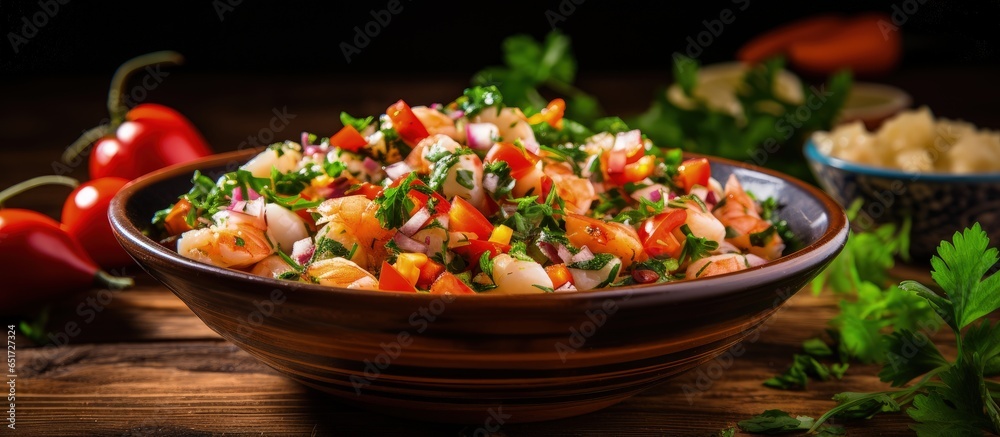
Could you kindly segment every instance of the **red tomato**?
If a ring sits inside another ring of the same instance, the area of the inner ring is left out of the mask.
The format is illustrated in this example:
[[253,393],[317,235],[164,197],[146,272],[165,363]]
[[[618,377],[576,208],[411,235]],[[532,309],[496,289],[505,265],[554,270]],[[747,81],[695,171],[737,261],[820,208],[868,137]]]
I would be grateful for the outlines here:
[[707,187],[711,174],[710,164],[706,158],[697,158],[684,161],[678,168],[677,182],[687,193],[694,185],[699,185]]
[[127,184],[128,180],[116,177],[105,177],[86,182],[77,187],[65,201],[62,211],[61,220],[63,229],[76,238],[91,257],[103,268],[122,267],[133,263],[132,258],[125,252],[113,234],[108,216],[108,209],[111,200],[123,186]]
[[681,248],[679,241],[673,236],[672,231],[678,228],[686,221],[687,215],[687,210],[683,209],[678,209],[669,212],[665,212],[645,220],[638,229],[638,234],[648,255],[655,256],[667,255],[673,258],[679,257]]
[[358,185],[348,190],[345,194],[348,195],[363,195],[370,200],[374,200],[378,195],[382,193],[383,189],[381,186],[373,184],[367,182],[363,182]]
[[527,173],[533,169],[539,158],[530,152],[524,150],[510,143],[496,143],[487,153],[484,163],[498,161],[503,161],[507,162],[511,169],[511,176],[515,179],[522,177]]
[[449,230],[455,232],[470,232],[475,234],[480,240],[488,240],[493,232],[494,227],[486,217],[477,209],[462,197],[457,196],[453,199],[449,214]]
[[357,131],[355,127],[351,125],[347,125],[330,138],[330,145],[347,151],[356,152],[368,144],[367,140]]
[[620,186],[630,182],[634,183],[641,181],[651,175],[655,169],[655,157],[651,155],[644,155],[634,162],[626,164],[622,172],[616,173],[608,172],[608,177],[609,181]]
[[432,260],[428,259],[426,263],[420,268],[420,272],[416,286],[422,289],[429,289],[433,283],[437,280],[439,276],[445,273],[445,266]]
[[429,136],[429,134],[425,127],[403,100],[399,100],[394,104],[387,108],[386,113],[390,120],[393,127],[404,141],[410,145],[414,145],[423,139]]
[[485,240],[470,240],[468,245],[456,247],[451,250],[457,254],[464,257],[472,262],[477,262],[481,258],[482,254],[488,251],[491,258],[503,253],[508,253],[511,247],[509,245],[496,243]]
[[378,288],[383,291],[417,292],[415,288],[398,270],[386,261],[384,261],[380,272]]
[[445,272],[433,283],[430,289],[430,294],[477,294],[472,289],[453,274],[449,272]]

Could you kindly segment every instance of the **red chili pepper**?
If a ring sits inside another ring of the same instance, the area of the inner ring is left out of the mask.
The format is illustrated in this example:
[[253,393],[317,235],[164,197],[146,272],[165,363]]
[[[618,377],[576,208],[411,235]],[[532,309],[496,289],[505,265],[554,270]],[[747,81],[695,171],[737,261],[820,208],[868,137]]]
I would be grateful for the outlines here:
[[97,263],[104,268],[120,267],[132,264],[133,260],[121,246],[113,234],[108,215],[110,201],[120,189],[130,181],[115,177],[106,177],[85,182],[71,193],[64,204],[61,216],[62,226],[65,231],[76,238]]
[[11,313],[25,309],[27,305],[40,302],[67,292],[81,290],[94,285],[111,289],[123,289],[133,285],[132,279],[113,276],[99,269],[77,241],[63,230],[55,220],[36,212],[20,209],[1,209],[0,214],[0,263],[6,271],[3,290],[0,294],[0,312]]
[[102,178],[89,181],[81,185],[74,179],[63,176],[49,175],[33,178],[10,187],[0,192],[0,203],[14,196],[37,186],[55,184],[69,186],[74,188],[64,203],[61,216],[62,229],[76,239],[96,263],[104,268],[122,267],[133,263],[132,259],[119,244],[112,231],[108,217],[110,201],[128,181],[121,178]]
[[183,115],[168,107],[156,104],[142,104],[128,110],[122,102],[128,77],[137,70],[156,64],[178,64],[183,60],[177,52],[166,51],[147,54],[125,62],[116,72],[112,80],[108,103],[112,123],[89,130],[64,152],[63,161],[70,165],[75,165],[86,148],[97,139],[89,159],[89,169],[91,178],[118,177],[130,180],[167,166],[190,161],[212,154],[211,149],[198,131]]

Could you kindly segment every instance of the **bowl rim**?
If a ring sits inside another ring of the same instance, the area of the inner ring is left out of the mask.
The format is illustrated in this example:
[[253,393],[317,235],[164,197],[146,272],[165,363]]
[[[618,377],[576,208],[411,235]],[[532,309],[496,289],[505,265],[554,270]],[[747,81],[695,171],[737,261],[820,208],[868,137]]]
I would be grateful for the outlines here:
[[808,159],[819,164],[848,172],[889,179],[908,180],[912,182],[923,181],[961,183],[1000,183],[1000,172],[959,174],[938,172],[916,173],[891,168],[860,164],[823,154],[814,140],[811,136],[803,147],[803,152]]
[[[602,300],[625,300],[637,297],[659,297],[678,302],[710,300],[738,294],[759,284],[795,275],[832,260],[846,243],[848,231],[848,219],[842,207],[824,191],[794,177],[772,170],[733,160],[685,152],[685,158],[706,158],[710,161],[760,173],[783,180],[818,200],[824,210],[827,221],[827,228],[816,241],[774,261],[744,270],[687,281],[617,287],[584,292],[562,293],[539,293],[504,295],[490,294],[471,296],[453,295],[456,300],[468,302],[476,300],[522,308],[534,307],[539,300],[553,302],[557,305]],[[128,242],[151,257],[161,259],[197,273],[220,277],[234,282],[247,281],[255,285],[273,288],[294,289],[296,293],[324,295],[335,294],[347,298],[381,300],[407,299],[425,303],[443,296],[434,294],[350,289],[267,278],[236,270],[214,266],[186,258],[148,237],[128,219],[125,206],[136,193],[160,181],[191,173],[195,170],[220,166],[234,161],[243,162],[262,149],[248,149],[212,155],[190,162],[173,165],[137,178],[122,188],[112,200],[109,209],[109,218],[116,237],[124,247]],[[785,299],[799,290],[793,290]]]

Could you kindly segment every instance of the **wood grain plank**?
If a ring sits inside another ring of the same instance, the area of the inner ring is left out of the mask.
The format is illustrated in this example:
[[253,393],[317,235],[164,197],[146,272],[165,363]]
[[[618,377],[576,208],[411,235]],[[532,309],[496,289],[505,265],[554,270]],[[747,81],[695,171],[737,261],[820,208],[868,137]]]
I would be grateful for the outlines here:
[[[302,386],[281,376],[226,341],[195,339],[164,342],[156,331],[144,331],[141,342],[70,344],[51,353],[42,348],[28,349],[21,356],[18,384],[18,429],[32,435],[157,434],[225,433],[246,434],[389,435],[482,435],[477,427],[413,422],[359,409]],[[780,391],[764,388],[760,382],[784,368],[803,340],[820,334],[836,306],[832,296],[816,297],[804,292],[792,298],[756,342],[744,344],[745,352],[732,360],[719,359],[615,406],[586,416],[536,424],[506,424],[499,431],[507,435],[707,435],[768,408],[781,408],[796,414],[817,415],[832,406],[831,395],[844,391],[870,391],[885,387],[875,376],[876,366],[855,366],[844,380],[812,383],[807,391]],[[851,425],[851,435],[907,435],[906,418],[897,414]],[[153,290],[111,303],[132,309],[166,307],[182,313],[165,290]],[[160,317],[156,311],[147,317],[152,320],[186,320],[192,325],[201,323],[193,315]],[[114,315],[129,315],[123,307]]]

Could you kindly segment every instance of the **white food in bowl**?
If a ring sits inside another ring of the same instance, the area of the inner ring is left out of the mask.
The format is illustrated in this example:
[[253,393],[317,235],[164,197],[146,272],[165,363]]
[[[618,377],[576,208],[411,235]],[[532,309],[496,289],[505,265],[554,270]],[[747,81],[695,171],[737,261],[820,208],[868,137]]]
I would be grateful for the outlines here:
[[819,151],[825,155],[860,164],[897,169],[918,173],[949,173],[962,174],[995,172],[1000,171],[1000,132],[988,130],[977,130],[975,126],[967,122],[935,118],[928,108],[924,107],[916,110],[904,111],[888,120],[875,132],[869,132],[860,121],[839,126],[831,132],[816,132],[813,139]]

